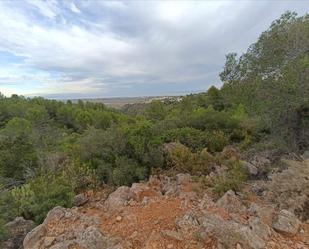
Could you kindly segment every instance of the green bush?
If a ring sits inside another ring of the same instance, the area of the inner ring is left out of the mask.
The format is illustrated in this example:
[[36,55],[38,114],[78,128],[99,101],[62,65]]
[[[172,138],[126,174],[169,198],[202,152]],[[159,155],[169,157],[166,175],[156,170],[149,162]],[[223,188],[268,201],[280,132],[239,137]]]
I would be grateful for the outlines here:
[[35,169],[37,165],[37,155],[32,139],[32,127],[30,122],[22,118],[13,118],[6,124],[5,128],[0,131],[0,175],[7,177],[18,179],[24,179],[26,171],[30,171]]
[[225,134],[225,133],[219,130],[218,131],[214,131],[210,132],[207,133],[207,148],[212,152],[217,152],[222,151],[224,147],[228,145],[230,142],[228,138]]
[[100,178],[96,167],[96,169],[86,164],[80,162],[76,160],[77,161],[68,164],[64,166],[63,173],[64,178],[68,180],[74,191],[75,192],[79,192],[86,189],[93,189],[97,188],[100,184]]
[[74,194],[73,189],[71,185],[68,181],[62,174],[58,175],[53,174],[49,173],[35,178],[28,183],[18,188],[16,188],[11,191],[14,202],[18,209],[18,214],[28,219],[32,219],[37,223],[41,223],[46,216],[47,212],[56,206],[71,207]]
[[124,157],[120,157],[116,159],[115,164],[116,165],[112,173],[113,183],[118,186],[125,185],[129,185],[135,182],[137,182],[146,178],[147,174],[147,172],[146,168],[139,165],[132,159],[131,159]]
[[1,242],[5,240],[7,238],[8,234],[8,232],[5,226],[5,222],[1,219],[0,220],[0,245],[1,247]]
[[171,142],[177,141],[187,146],[196,151],[206,147],[207,145],[207,134],[204,132],[200,130],[193,128],[187,127],[183,127],[185,128],[180,128],[168,130],[162,135],[161,136],[166,143]]
[[178,143],[173,146],[173,148],[169,149],[168,156],[168,162],[171,168],[172,167],[175,171],[185,172],[193,174],[207,174],[209,173],[214,162],[214,157],[206,150],[208,149],[204,149],[200,152],[192,153],[190,149],[182,144]]
[[246,181],[248,175],[247,172],[240,161],[234,161],[229,163],[228,171],[223,174],[219,175],[215,180],[213,185],[214,189],[214,191],[218,193],[220,195],[224,194],[226,191],[230,190],[239,191],[244,181]]
[[192,170],[192,164],[195,159],[194,156],[193,152],[192,154],[189,148],[179,143],[178,143],[170,149],[168,155],[168,159],[170,166],[177,170],[185,172],[191,172]]

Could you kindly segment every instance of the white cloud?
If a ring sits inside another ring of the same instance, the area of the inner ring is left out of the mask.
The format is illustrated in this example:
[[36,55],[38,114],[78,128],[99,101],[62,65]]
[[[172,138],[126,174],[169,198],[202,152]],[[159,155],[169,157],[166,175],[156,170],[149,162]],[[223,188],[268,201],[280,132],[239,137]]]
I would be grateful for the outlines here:
[[[290,1],[270,3],[266,1],[253,2],[209,1],[202,2],[184,1],[141,2],[89,1],[76,2],[27,0],[27,4],[20,2],[16,6],[0,1],[0,50],[24,57],[19,66],[7,71],[0,70],[0,86],[7,89],[6,91],[16,90],[23,94],[40,93],[73,93],[126,95],[125,89],[147,86],[147,90],[144,94],[155,94],[157,85],[179,85],[179,91],[205,89],[209,84],[218,83],[218,73],[223,66],[225,53],[233,51],[245,51],[249,44],[255,41],[258,35],[269,26],[270,22],[286,10],[293,7],[304,12],[306,8],[303,2]],[[25,79],[29,82],[28,89],[23,86]],[[31,8],[34,12],[29,13],[26,8]],[[10,69],[11,64],[3,69]]]
[[77,13],[81,13],[80,9],[78,9],[76,5],[75,6],[74,2],[71,2],[70,7],[71,11]]
[[58,10],[58,5],[56,0],[44,0],[46,1],[40,0],[26,0],[29,4],[37,8],[41,14],[49,18],[53,18],[57,16],[59,9]]

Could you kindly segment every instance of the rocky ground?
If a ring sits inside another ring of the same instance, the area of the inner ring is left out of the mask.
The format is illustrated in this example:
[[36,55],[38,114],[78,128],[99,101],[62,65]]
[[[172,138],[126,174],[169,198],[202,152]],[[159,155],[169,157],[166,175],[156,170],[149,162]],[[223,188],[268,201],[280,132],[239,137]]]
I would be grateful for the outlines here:
[[[106,189],[96,192],[89,192],[78,195],[75,199],[76,207],[69,209],[57,207],[50,211],[43,223],[29,232],[33,227],[33,223],[19,218],[8,224],[12,237],[5,245],[9,248],[18,248],[26,234],[23,244],[25,249],[153,249],[177,249],[186,248],[190,249],[213,248],[260,249],[264,248],[275,249],[304,249],[309,248],[309,209],[308,205],[309,179],[309,159],[302,162],[288,161],[286,169],[269,176],[270,181],[261,181],[253,180],[245,184],[242,192],[227,191],[220,199],[188,174],[179,174],[173,177],[163,176],[152,176],[147,183],[136,183],[129,187],[123,186],[112,192]],[[250,166],[253,175],[257,173],[259,169],[258,164],[253,162]]]
[[[160,176],[152,176],[147,183],[136,183],[129,187],[120,187],[109,195],[104,192],[82,194],[76,197],[76,205],[80,206],[69,209],[57,207],[50,211],[44,223],[28,233],[23,243],[25,249],[102,249],[106,248],[113,249],[148,249],[165,248],[169,249],[230,248],[244,249],[248,248],[259,249],[265,248],[274,249],[304,249],[309,248],[309,222],[306,213],[307,209],[306,202],[297,201],[303,195],[301,188],[307,192],[309,160],[301,162],[291,162],[289,168],[273,176],[274,180],[262,184],[257,181],[251,181],[240,194],[230,190],[218,199],[208,190],[203,188],[187,174],[179,174],[174,177]],[[293,193],[295,200],[294,205],[288,205],[289,201],[286,192]],[[295,180],[290,179],[287,186],[283,182],[287,174]],[[276,191],[274,186],[276,181],[280,188]],[[271,198],[283,199],[279,202]]]

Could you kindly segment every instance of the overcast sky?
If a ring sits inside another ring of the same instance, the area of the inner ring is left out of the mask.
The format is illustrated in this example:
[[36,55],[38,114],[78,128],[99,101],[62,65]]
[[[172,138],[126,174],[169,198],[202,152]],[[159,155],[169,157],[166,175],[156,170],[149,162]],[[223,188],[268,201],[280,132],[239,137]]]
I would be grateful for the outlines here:
[[271,22],[287,10],[296,11],[300,16],[309,12],[309,5],[308,1],[202,1],[154,1],[81,1],[59,0],[41,1],[37,0],[13,1],[0,0],[0,91],[7,95],[14,93],[30,96],[38,95],[46,97],[65,98],[163,95],[174,95],[206,90],[211,85],[221,85],[218,75],[225,63],[225,54],[232,52],[244,53],[249,45],[255,42],[261,32],[268,28]]

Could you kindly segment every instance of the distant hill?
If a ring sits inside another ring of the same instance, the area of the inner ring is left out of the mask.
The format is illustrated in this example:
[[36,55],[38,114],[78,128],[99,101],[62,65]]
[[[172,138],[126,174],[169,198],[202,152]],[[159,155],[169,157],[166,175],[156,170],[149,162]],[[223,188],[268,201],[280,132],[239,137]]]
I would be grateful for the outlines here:
[[[97,98],[81,99],[86,102],[88,102],[87,101],[95,103],[102,103],[110,107],[116,108],[119,109],[128,104],[147,103],[148,103],[154,100],[170,100],[168,99],[175,100],[179,100],[183,97],[179,96],[142,96],[140,97],[124,97],[104,98]],[[72,103],[77,103],[79,99],[72,99]]]

